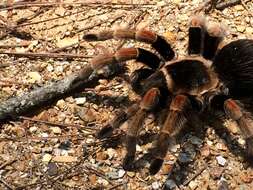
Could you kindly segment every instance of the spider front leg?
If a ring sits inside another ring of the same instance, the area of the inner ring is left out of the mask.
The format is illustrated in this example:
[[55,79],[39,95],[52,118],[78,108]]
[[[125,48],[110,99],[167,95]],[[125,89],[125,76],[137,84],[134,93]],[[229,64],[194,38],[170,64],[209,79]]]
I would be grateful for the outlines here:
[[203,47],[203,42],[205,27],[205,21],[203,17],[196,17],[196,16],[192,18],[190,22],[190,25],[188,33],[189,33],[188,46],[188,53],[189,55],[196,54],[200,54]]
[[115,53],[99,55],[92,59],[91,62],[93,69],[98,70],[108,65],[109,64],[115,64],[126,61],[134,59],[138,62],[140,62],[153,69],[157,69],[160,65],[161,61],[159,57],[153,53],[144,49],[140,48],[124,48],[117,50]]
[[139,109],[136,113],[131,119],[128,124],[128,127],[126,139],[126,146],[127,152],[123,162],[123,168],[126,170],[131,170],[134,168],[133,163],[135,157],[137,140],[139,132],[145,118],[149,111],[153,110],[158,104],[159,100],[160,92],[158,88],[152,88],[146,92],[141,102],[140,103]]
[[141,30],[127,29],[118,29],[114,30],[110,30],[102,31],[97,33],[93,33],[85,34],[82,38],[88,41],[102,41],[110,39],[133,39],[142,42],[150,44],[163,58],[163,59],[167,61],[171,60],[175,57],[175,53],[170,45],[165,38],[151,31],[142,29]]
[[170,107],[169,113],[163,126],[161,129],[156,145],[154,149],[154,153],[153,155],[154,159],[151,163],[150,168],[149,170],[152,175],[156,174],[160,169],[163,163],[164,159],[165,155],[166,156],[169,145],[169,141],[178,134],[187,121],[187,116],[192,109],[191,103],[188,97],[184,95],[177,95],[172,101]]
[[[119,128],[124,122],[130,118],[138,111],[139,107],[138,103],[133,103],[125,112],[124,110],[120,110],[112,120],[110,123],[105,126],[98,132],[97,137],[101,139],[102,138],[110,137],[114,129]],[[154,74],[154,71],[151,69],[142,68],[135,71],[134,71],[130,77],[130,83],[133,90],[138,94],[143,95],[145,86],[142,84],[145,80],[146,79],[153,74]]]
[[212,60],[214,57],[218,49],[218,47],[220,43],[223,39],[225,32],[224,28],[222,28],[219,24],[215,23],[207,25],[206,25],[204,17],[198,15],[193,17],[190,22],[189,33],[188,50],[188,54],[191,55],[201,55],[206,59]]
[[250,117],[246,115],[242,109],[238,104],[237,102],[232,99],[227,99],[224,103],[224,109],[226,114],[232,119],[236,121],[238,125],[240,130],[246,141],[246,147],[248,155],[249,156],[253,158],[253,121]]

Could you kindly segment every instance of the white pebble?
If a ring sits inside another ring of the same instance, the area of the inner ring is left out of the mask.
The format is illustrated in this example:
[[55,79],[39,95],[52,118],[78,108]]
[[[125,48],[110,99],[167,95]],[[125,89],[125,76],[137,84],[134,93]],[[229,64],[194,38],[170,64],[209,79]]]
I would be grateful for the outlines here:
[[138,145],[136,145],[136,151],[138,152],[142,152],[142,148]]
[[192,190],[196,189],[198,185],[195,181],[191,181],[189,184],[190,189]]
[[30,126],[29,131],[32,133],[36,132],[38,128],[34,126],[32,127],[31,128]]
[[81,97],[79,98],[75,98],[76,104],[79,105],[83,105],[86,101],[86,97]]
[[62,130],[61,132],[61,128],[57,127],[51,127],[52,132],[55,134],[61,134]]
[[217,156],[216,159],[219,165],[224,166],[226,163],[227,162],[225,158],[221,156]]
[[177,186],[175,182],[173,182],[175,181],[170,179],[165,182],[165,187],[169,189],[173,189]]
[[42,162],[49,162],[52,158],[53,157],[49,154],[45,154],[42,159]]
[[160,183],[158,182],[153,182],[152,184],[152,188],[155,189],[160,189]]
[[120,169],[118,172],[118,177],[121,178],[124,176],[126,172],[124,171],[126,170]]

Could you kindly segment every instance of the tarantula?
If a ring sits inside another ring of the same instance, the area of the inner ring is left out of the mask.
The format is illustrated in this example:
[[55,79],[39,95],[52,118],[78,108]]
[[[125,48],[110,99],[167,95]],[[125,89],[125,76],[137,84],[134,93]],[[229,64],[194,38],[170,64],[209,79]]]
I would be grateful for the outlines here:
[[[150,44],[156,50],[157,54],[141,48],[123,48],[111,54],[99,55],[92,60],[93,69],[98,71],[106,66],[110,64],[116,64],[133,59],[144,64],[147,68],[142,68],[134,71],[130,78],[130,83],[134,91],[142,96],[142,100],[129,107],[127,111],[122,111],[107,125],[98,133],[99,138],[103,138],[111,134],[112,130],[120,126],[122,123],[130,118],[128,125],[126,140],[126,146],[127,152],[123,162],[123,168],[127,170],[132,170],[135,157],[137,140],[140,129],[147,114],[156,112],[157,108],[169,108],[168,113],[163,125],[160,130],[158,138],[154,147],[153,158],[149,170],[151,174],[156,174],[161,168],[169,146],[169,141],[176,136],[187,122],[192,120],[194,115],[198,115],[208,110],[220,110],[228,117],[237,122],[241,132],[246,141],[246,147],[248,155],[253,156],[253,121],[240,104],[240,100],[251,97],[253,92],[253,40],[247,39],[240,39],[229,43],[225,45],[223,41],[224,35],[224,30],[219,24],[208,24],[205,19],[195,15],[190,21],[188,47],[188,55],[182,58],[178,58],[169,42],[163,37],[155,33],[148,30],[120,29],[95,33],[85,34],[83,38],[89,41],[116,39],[131,39]],[[168,104],[165,103],[167,99]]]

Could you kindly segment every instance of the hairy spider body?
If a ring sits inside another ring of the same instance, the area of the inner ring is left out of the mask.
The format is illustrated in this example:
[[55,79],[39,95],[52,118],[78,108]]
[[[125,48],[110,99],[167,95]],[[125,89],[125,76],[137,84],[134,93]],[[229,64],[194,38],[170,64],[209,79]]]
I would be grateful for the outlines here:
[[200,17],[195,17],[190,21],[188,48],[188,56],[179,59],[171,46],[164,38],[150,31],[144,30],[140,30],[120,29],[112,31],[105,31],[94,34],[88,34],[83,37],[87,40],[107,40],[112,38],[121,39],[133,39],[150,44],[158,52],[160,56],[144,49],[140,48],[123,48],[111,54],[101,55],[94,58],[91,63],[94,70],[101,73],[106,66],[133,59],[144,64],[148,68],[142,68],[134,71],[130,78],[130,83],[134,91],[142,96],[142,100],[138,103],[133,104],[127,111],[122,111],[116,115],[116,117],[98,133],[99,138],[103,138],[111,134],[114,129],[119,127],[122,123],[130,118],[128,125],[128,129],[126,139],[126,147],[127,151],[123,165],[124,169],[130,170],[134,168],[134,162],[137,140],[140,129],[147,114],[154,112],[157,107],[161,106],[161,102],[168,102],[161,107],[167,107],[169,112],[160,131],[153,153],[153,160],[150,166],[150,173],[154,174],[158,172],[162,164],[167,152],[170,140],[177,135],[187,122],[193,120],[193,115],[197,115],[208,110],[221,110],[230,118],[236,121],[246,141],[246,147],[249,155],[253,157],[253,121],[238,102],[244,98],[251,98],[253,91],[253,40],[245,39],[233,41],[224,46],[222,42],[224,34],[224,30],[218,24],[207,25],[204,19]]

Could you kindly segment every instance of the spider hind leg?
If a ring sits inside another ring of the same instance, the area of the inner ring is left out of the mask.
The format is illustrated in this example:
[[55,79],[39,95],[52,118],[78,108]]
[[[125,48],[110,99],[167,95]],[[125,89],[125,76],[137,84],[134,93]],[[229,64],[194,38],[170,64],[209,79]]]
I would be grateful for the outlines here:
[[232,99],[227,99],[224,103],[224,109],[226,114],[232,119],[236,121],[242,134],[245,139],[246,143],[246,147],[247,153],[249,157],[253,158],[253,120],[245,113],[244,112],[237,102]]
[[172,101],[170,107],[169,113],[163,126],[161,129],[158,139],[154,148],[154,153],[153,155],[154,159],[151,163],[150,168],[149,170],[151,175],[153,175],[157,173],[160,169],[162,165],[168,149],[169,147],[169,141],[178,134],[186,123],[188,119],[188,112],[191,112],[192,108],[191,103],[187,96],[183,95],[177,95]]
[[131,170],[134,168],[133,163],[135,157],[137,140],[140,129],[147,114],[157,106],[159,102],[160,92],[158,88],[152,88],[146,92],[141,102],[140,101],[140,105],[139,109],[129,122],[128,127],[126,139],[126,146],[127,152],[124,159],[123,164],[123,168],[126,170]]

